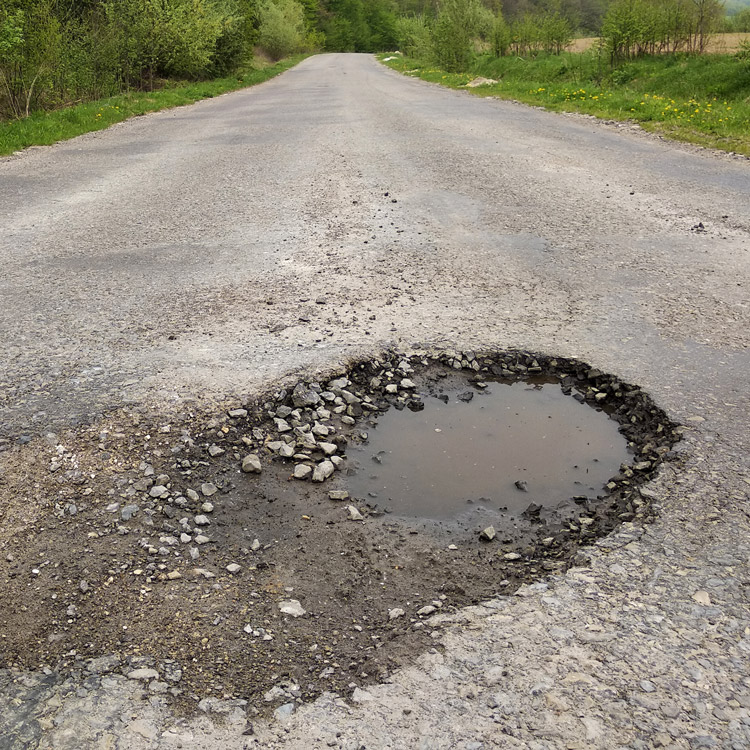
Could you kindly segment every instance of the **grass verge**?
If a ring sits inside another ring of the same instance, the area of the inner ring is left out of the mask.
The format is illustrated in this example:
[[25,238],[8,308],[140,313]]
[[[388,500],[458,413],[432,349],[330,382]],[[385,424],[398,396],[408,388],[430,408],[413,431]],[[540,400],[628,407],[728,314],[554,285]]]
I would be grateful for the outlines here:
[[510,99],[556,111],[580,112],[604,119],[637,122],[646,130],[674,139],[750,156],[750,65],[730,55],[685,56],[679,55],[641,58],[612,69],[594,53],[583,52],[558,55],[543,55],[533,58],[479,56],[468,73],[449,73],[410,58],[390,55],[380,57],[385,64],[397,71],[456,89],[463,88],[477,76],[495,79],[496,83],[466,89],[475,95]]
[[164,109],[193,103],[197,101],[261,83],[289,69],[304,59],[307,55],[296,55],[269,66],[258,68],[249,67],[229,77],[193,83],[178,83],[150,92],[132,92],[95,101],[79,104],[52,112],[37,112],[25,119],[0,122],[0,156],[7,155],[34,145],[48,145],[89,132],[105,129],[111,125],[133,117]]

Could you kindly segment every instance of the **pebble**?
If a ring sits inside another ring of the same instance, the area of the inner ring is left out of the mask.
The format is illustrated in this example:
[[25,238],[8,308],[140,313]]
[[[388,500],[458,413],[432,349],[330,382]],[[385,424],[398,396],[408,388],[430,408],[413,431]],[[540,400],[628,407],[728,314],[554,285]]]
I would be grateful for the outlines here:
[[329,460],[325,460],[318,464],[313,472],[312,481],[315,482],[323,482],[333,474],[335,470],[334,464]]
[[241,570],[241,566],[238,564],[234,563],[230,563],[230,564],[226,566],[226,570],[230,573],[233,574],[237,573]]
[[153,485],[149,491],[149,495],[154,498],[160,498],[164,496],[169,494],[169,490],[165,486],[161,485]]
[[328,494],[329,499],[336,501],[343,501],[348,500],[350,496],[348,491],[344,490],[331,490]]
[[[201,484],[201,492],[204,496],[209,497],[215,494],[218,490],[215,484],[209,482]],[[187,491],[188,497],[190,497],[190,490]]]
[[261,473],[262,468],[260,460],[257,454],[249,454],[243,459],[241,467],[242,471],[246,473]]
[[393,608],[388,611],[388,616],[389,620],[393,620],[404,615],[405,611],[401,608]]
[[194,523],[199,526],[209,525],[210,521],[208,517],[204,515],[196,515],[194,518]]
[[479,537],[484,541],[491,541],[495,538],[496,534],[496,529],[492,526],[488,526],[480,532]]
[[295,617],[300,617],[306,614],[306,610],[304,609],[299,601],[295,599],[286,600],[279,603],[279,608],[282,613]]
[[349,505],[347,508],[349,515],[350,520],[358,521],[363,520],[363,517],[359,510],[353,505]]
[[308,478],[313,472],[312,468],[306,464],[297,464],[294,469],[293,475],[295,479],[303,480]]
[[201,506],[201,510],[206,513],[210,513],[214,510],[214,506],[212,503],[208,502],[204,502]]

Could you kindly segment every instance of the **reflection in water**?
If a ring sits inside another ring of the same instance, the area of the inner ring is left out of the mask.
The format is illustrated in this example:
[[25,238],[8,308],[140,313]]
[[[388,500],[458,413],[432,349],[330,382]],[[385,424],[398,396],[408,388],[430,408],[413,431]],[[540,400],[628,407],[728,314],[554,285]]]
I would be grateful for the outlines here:
[[389,410],[370,431],[367,444],[350,446],[348,453],[354,470],[347,483],[352,494],[397,515],[447,520],[477,507],[520,513],[532,503],[551,508],[575,496],[597,497],[610,477],[618,473],[620,464],[629,462],[625,439],[618,433],[618,424],[604,413],[563,394],[558,384],[532,385],[521,382],[512,384],[490,383],[486,391],[452,392],[439,398],[427,396],[423,412]]

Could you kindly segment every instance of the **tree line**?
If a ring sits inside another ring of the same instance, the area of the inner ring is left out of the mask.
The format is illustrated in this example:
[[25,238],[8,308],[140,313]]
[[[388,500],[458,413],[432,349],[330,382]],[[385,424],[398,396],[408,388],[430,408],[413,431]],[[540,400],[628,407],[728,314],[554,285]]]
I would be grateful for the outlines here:
[[613,60],[649,53],[675,51],[701,52],[723,15],[721,0],[427,0],[2,0],[0,7],[0,118],[22,117],[38,109],[51,109],[130,90],[153,88],[175,78],[192,80],[228,75],[259,54],[275,60],[295,53],[318,50],[368,52],[397,49],[450,70],[464,69],[472,55],[481,50],[500,56],[561,52],[576,33],[600,35]]

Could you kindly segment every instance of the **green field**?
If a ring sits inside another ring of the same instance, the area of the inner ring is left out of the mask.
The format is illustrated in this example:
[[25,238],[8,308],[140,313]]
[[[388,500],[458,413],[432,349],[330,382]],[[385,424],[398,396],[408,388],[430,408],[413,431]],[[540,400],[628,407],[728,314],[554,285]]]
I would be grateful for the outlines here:
[[480,56],[475,59],[469,73],[452,74],[399,55],[384,64],[403,73],[454,88],[462,88],[478,76],[496,80],[494,84],[466,89],[475,95],[510,99],[558,111],[580,112],[601,118],[637,122],[646,130],[680,140],[750,156],[750,63],[732,55],[669,55],[639,58],[613,68],[593,52],[544,55],[529,58]]

